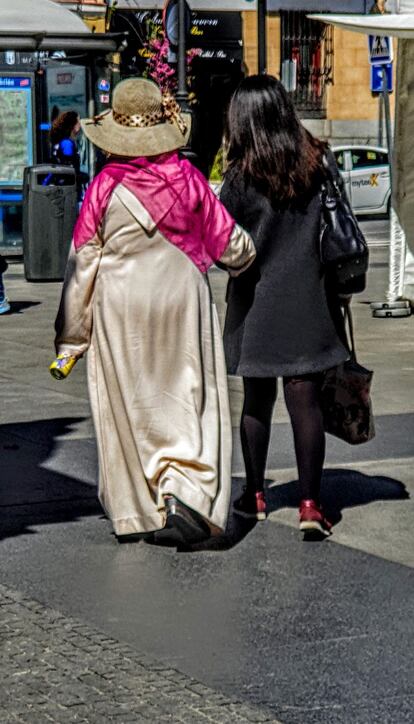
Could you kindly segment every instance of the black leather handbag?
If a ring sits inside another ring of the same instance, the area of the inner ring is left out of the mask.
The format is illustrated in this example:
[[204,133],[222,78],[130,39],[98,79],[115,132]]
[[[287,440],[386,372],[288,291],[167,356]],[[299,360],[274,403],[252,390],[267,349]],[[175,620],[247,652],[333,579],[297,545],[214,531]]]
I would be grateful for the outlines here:
[[368,247],[345,193],[342,189],[343,183],[337,167],[324,156],[323,161],[326,177],[322,185],[320,197],[321,201],[320,254],[321,261],[331,279],[341,285],[362,277],[368,269]]

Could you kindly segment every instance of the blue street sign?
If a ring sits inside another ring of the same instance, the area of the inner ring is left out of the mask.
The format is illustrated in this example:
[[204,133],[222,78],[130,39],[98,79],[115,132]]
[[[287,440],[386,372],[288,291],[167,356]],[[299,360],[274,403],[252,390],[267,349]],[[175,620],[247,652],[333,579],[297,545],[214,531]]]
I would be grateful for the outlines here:
[[[179,38],[179,5],[178,0],[170,0],[164,5],[163,16],[163,25],[167,38],[169,41],[173,51],[174,51],[178,48]],[[191,11],[187,1],[184,4],[184,14],[185,36],[189,34],[191,27]]]
[[383,89],[383,69],[385,72],[388,92],[393,92],[393,83],[392,62],[387,64],[371,65],[371,92],[381,92]]
[[30,91],[32,83],[31,77],[5,76],[0,76],[0,89],[11,90],[17,89],[21,89]]
[[393,59],[393,51],[392,38],[388,36],[380,36],[368,35],[369,57],[369,62],[372,64],[390,63]]
[[109,92],[110,88],[110,82],[105,78],[103,78],[99,80],[98,85],[99,90],[103,92]]

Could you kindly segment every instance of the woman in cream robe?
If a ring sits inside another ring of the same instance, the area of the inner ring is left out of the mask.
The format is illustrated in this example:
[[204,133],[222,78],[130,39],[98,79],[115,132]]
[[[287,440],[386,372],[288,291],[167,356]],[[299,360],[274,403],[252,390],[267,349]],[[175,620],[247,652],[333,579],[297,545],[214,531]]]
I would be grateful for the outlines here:
[[118,536],[160,530],[166,525],[165,495],[172,495],[204,518],[213,527],[224,530],[229,506],[231,479],[231,429],[226,374],[221,334],[206,271],[216,262],[236,275],[250,264],[256,254],[250,237],[232,219],[197,170],[174,151],[155,157],[141,157],[107,165],[88,189],[75,230],[56,325],[56,351],[80,357],[86,353],[90,399],[99,452],[99,498]]

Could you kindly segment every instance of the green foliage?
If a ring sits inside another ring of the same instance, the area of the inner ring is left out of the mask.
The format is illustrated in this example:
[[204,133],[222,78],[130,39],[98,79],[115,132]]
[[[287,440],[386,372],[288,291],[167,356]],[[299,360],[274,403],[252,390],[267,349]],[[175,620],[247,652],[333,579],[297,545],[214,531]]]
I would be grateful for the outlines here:
[[223,147],[220,147],[216,155],[211,169],[209,178],[210,182],[217,183],[221,183],[223,180],[224,160],[224,156]]

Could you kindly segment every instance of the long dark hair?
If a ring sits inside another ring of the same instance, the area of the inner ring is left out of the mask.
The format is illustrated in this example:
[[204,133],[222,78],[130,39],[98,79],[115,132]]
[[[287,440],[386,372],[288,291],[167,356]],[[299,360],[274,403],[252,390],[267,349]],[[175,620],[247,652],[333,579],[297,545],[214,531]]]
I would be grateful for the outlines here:
[[256,186],[274,201],[289,202],[309,196],[320,183],[323,177],[322,157],[327,145],[312,136],[300,122],[292,102],[281,82],[272,76],[263,74],[246,77],[236,90],[230,102],[225,132],[229,169],[236,168],[243,174],[246,180]]
[[66,111],[59,114],[52,123],[52,127],[50,131],[50,137],[52,144],[58,143],[64,139],[69,138],[75,126],[79,119],[79,114],[75,111]]

